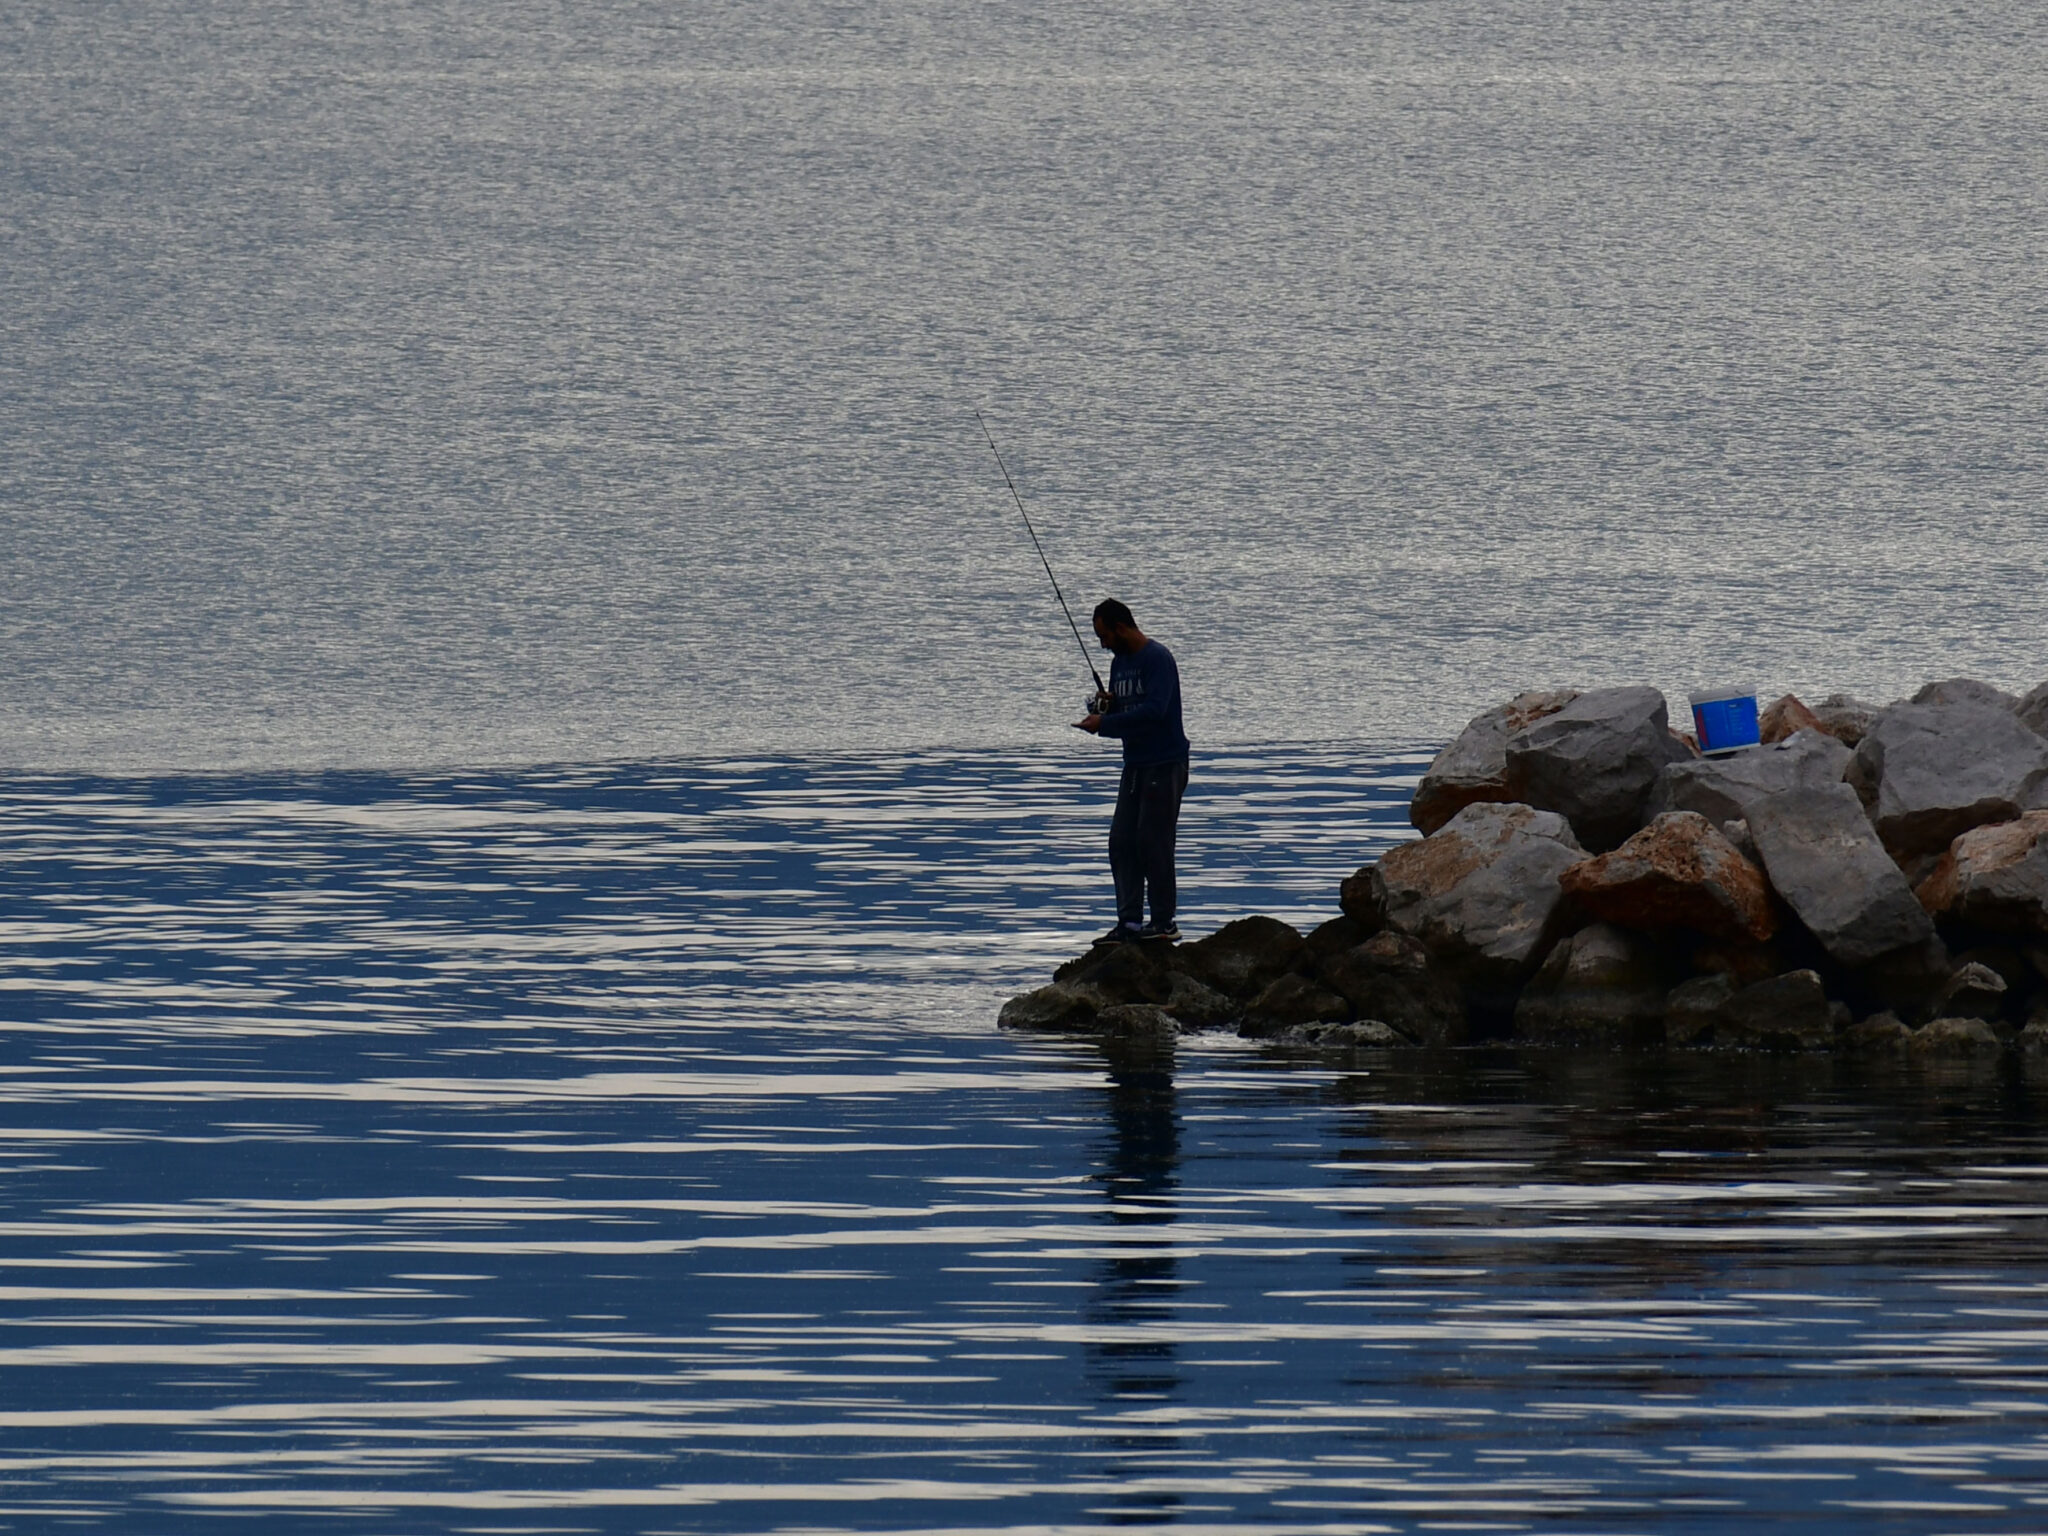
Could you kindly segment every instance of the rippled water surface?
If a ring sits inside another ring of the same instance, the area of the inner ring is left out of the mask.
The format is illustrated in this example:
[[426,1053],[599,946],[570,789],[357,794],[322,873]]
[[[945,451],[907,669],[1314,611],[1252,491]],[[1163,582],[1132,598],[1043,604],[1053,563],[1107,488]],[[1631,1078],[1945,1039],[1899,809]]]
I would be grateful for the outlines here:
[[1435,737],[1525,686],[1726,683],[1892,698],[1960,672],[2023,690],[2043,680],[2048,631],[2040,520],[2048,438],[2047,19],[2037,1],[1796,0],[1298,0],[1246,3],[558,0],[16,0],[0,24],[0,767],[353,767],[1046,742],[1086,681],[971,410],[986,412],[1076,601],[1121,596],[1181,657],[1197,741]]
[[[2048,1523],[2048,1165],[2042,1084],[1999,1074],[1873,1076],[1791,1060],[1288,1054],[1211,1036],[1151,1048],[999,1035],[992,1013],[1101,921],[1105,765],[1094,757],[928,755],[674,763],[468,775],[0,782],[0,1220],[0,1521],[15,1531],[258,1528],[518,1532],[1082,1530],[1161,1522],[1192,1530],[1707,1530],[2037,1530]],[[1419,756],[1274,751],[1198,762],[1186,854],[1191,928],[1257,908],[1313,919],[1349,867],[1396,839]]]

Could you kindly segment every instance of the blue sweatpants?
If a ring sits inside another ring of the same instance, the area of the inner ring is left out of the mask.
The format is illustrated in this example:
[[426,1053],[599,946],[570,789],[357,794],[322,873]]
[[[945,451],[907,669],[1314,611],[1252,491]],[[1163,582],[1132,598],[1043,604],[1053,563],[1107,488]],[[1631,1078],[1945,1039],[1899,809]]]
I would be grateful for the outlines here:
[[1175,846],[1179,811],[1189,778],[1189,761],[1185,760],[1123,769],[1109,837],[1108,849],[1120,923],[1142,923],[1149,891],[1151,919],[1162,926],[1173,921],[1176,910]]

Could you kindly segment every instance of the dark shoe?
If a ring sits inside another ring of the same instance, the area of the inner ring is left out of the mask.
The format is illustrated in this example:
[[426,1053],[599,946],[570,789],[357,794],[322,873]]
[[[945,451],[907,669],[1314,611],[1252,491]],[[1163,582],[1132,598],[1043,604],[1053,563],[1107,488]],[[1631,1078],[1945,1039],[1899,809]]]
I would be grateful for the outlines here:
[[1136,936],[1143,941],[1152,941],[1177,942],[1181,936],[1180,931],[1175,923],[1170,920],[1164,923],[1154,922],[1147,923]]
[[1119,923],[1109,931],[1093,940],[1093,944],[1098,947],[1135,941],[1143,935],[1145,930],[1138,925]]

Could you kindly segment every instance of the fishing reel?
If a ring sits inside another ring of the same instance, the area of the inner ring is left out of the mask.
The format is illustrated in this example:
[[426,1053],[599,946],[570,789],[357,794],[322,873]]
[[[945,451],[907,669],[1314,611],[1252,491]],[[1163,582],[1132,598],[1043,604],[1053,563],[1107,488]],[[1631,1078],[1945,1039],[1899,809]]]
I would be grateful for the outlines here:
[[1084,707],[1085,713],[1092,715],[1105,715],[1111,713],[1115,702],[1113,696],[1106,690],[1100,690],[1090,694]]

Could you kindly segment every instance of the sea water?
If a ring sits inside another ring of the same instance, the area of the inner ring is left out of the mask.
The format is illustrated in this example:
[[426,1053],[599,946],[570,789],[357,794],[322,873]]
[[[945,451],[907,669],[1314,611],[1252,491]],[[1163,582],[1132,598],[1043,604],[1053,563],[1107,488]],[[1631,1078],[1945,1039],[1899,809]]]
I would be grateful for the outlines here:
[[1886,701],[1957,673],[2024,690],[2048,677],[2039,513],[2048,427],[2048,320],[2039,188],[2048,183],[2048,24],[2027,0],[1938,9],[1892,0],[1819,8],[1792,0],[1309,0],[1284,5],[633,0],[36,1],[0,12],[0,765],[88,770],[618,760],[687,753],[1044,745],[1088,681],[973,413],[983,411],[1075,604],[1118,596],[1181,657],[1197,741],[1437,740],[1519,688],[1653,682],[1672,699],[1719,679]]
[[[2039,1530],[2048,1500],[2047,1082],[2005,1067],[1860,1070],[1823,1058],[1289,1052],[1214,1034],[1146,1045],[999,1033],[995,1008],[1082,943],[1107,899],[1096,860],[1111,785],[1099,761],[1044,753],[725,759],[491,773],[15,779],[0,797],[6,1070],[0,1072],[0,1525],[17,1530],[339,1529],[504,1532],[1104,1530],[1156,1523],[1202,1531],[1739,1531],[1796,1520],[1808,1529]],[[1315,922],[1354,863],[1399,839],[1419,756],[1280,750],[1200,760],[1183,845],[1190,927],[1254,909]]]
[[1148,1049],[998,1033],[994,1013],[1108,921],[1101,858],[1112,764],[1066,727],[1086,677],[972,413],[984,412],[1075,603],[1121,596],[1180,656],[1197,756],[1181,855],[1191,933],[1254,910],[1319,921],[1341,876],[1397,840],[1421,764],[1470,714],[1526,686],[1655,682],[1674,700],[1715,677],[1885,700],[1955,672],[2025,688],[2045,670],[2038,514],[2048,413],[2040,217],[2048,33],[2033,6],[1690,4],[928,5],[46,0],[0,8],[0,1516],[8,1529],[449,1531],[1456,1530],[2040,1530],[2048,1304],[2041,1085],[2017,1068],[1875,1072],[1801,1058],[1314,1055],[1203,1035]]

